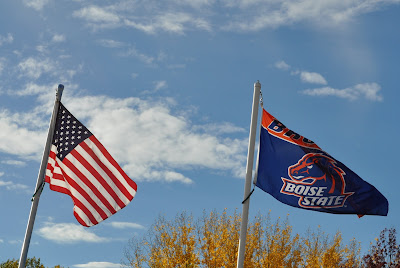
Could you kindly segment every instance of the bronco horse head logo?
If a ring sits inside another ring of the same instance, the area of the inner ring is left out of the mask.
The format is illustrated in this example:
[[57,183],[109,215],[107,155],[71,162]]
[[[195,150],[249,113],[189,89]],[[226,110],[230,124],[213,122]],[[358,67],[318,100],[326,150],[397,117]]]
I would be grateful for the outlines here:
[[345,194],[345,182],[344,178],[345,172],[340,168],[336,166],[336,161],[329,157],[319,153],[308,153],[301,158],[297,163],[293,165],[288,168],[288,173],[292,180],[307,185],[312,185],[317,181],[324,180],[325,182],[332,183],[329,191],[330,194],[334,193],[335,189],[339,190],[341,194]]

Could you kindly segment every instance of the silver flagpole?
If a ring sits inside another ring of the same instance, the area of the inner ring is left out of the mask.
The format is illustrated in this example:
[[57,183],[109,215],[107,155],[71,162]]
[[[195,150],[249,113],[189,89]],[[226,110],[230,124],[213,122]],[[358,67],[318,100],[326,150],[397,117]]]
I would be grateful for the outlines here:
[[253,101],[252,108],[252,114],[251,118],[249,138],[248,151],[246,173],[246,177],[244,191],[244,200],[242,208],[242,216],[239,243],[238,251],[237,268],[243,268],[244,264],[245,251],[247,230],[249,209],[250,199],[248,198],[250,193],[251,188],[252,174],[254,155],[255,141],[257,125],[258,117],[259,98],[260,98],[261,85],[258,80],[254,85]]
[[63,90],[64,86],[60,84],[56,92],[56,97],[52,115],[49,128],[47,139],[42,158],[42,160],[38,175],[35,193],[32,199],[32,203],[24,241],[22,246],[20,258],[19,263],[19,268],[25,268],[26,264],[26,260],[30,242],[38,205],[40,197],[44,184],[44,179],[51,145],[54,133],[56,119]]

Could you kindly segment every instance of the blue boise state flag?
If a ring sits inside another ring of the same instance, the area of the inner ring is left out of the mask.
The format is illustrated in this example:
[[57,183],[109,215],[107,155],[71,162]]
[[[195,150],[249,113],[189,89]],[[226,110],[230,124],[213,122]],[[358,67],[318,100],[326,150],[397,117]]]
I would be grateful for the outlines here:
[[376,188],[362,179],[343,164],[335,159],[320,148],[313,142],[287,128],[269,113],[263,109],[258,168],[258,172],[255,184],[260,188],[274,197],[281,202],[291,206],[301,208],[323,212],[341,214],[376,215],[386,216],[388,212],[388,201]]

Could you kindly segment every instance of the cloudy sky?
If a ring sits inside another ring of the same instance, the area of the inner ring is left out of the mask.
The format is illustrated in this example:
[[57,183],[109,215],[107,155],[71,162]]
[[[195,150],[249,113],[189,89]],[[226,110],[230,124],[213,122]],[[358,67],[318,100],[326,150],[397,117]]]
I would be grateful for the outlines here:
[[138,192],[131,204],[104,222],[88,229],[78,225],[72,213],[72,202],[69,197],[52,191],[46,186],[41,198],[29,252],[29,257],[38,256],[46,266],[62,265],[72,267],[119,267],[124,248],[131,237],[143,235],[160,213],[171,219],[181,211],[191,212],[196,217],[212,210],[241,211],[251,109],[253,85],[257,80],[261,82],[265,108],[287,126],[315,142],[382,192],[389,200],[389,215],[385,217],[364,217],[332,215],[301,210],[285,206],[257,188],[251,199],[250,218],[259,212],[266,214],[270,211],[273,219],[288,216],[295,232],[302,234],[319,225],[329,234],[341,231],[346,242],[354,237],[361,242],[363,252],[384,227],[399,227],[400,217],[397,168],[399,146],[397,142],[399,107],[398,71],[400,35],[395,25],[399,24],[400,0],[301,0],[169,0],[163,1],[143,0],[92,1],[18,0],[0,2],[0,207],[2,217],[0,224],[0,262],[19,257],[51,113],[58,83],[64,84],[63,104],[98,138],[138,186]]

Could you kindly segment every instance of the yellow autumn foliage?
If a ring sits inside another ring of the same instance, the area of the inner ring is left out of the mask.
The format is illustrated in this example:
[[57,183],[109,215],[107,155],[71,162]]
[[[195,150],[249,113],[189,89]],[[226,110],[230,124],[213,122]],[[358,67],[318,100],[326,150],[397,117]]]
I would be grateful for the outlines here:
[[[192,215],[185,212],[179,214],[172,220],[167,220],[162,215],[158,218],[142,239],[132,238],[125,250],[125,266],[139,268],[184,268],[195,268],[199,267],[216,268],[236,268],[241,216],[236,212],[229,216],[225,209],[221,214],[215,211],[208,213],[204,212],[202,217],[194,222]],[[269,216],[258,215],[248,224],[244,268],[287,268],[308,267],[313,268],[350,267],[360,267],[360,245],[356,240],[352,240],[349,245],[345,245],[339,231],[332,239],[318,227],[315,231],[309,231],[304,235],[294,234],[288,219],[272,221]]]

